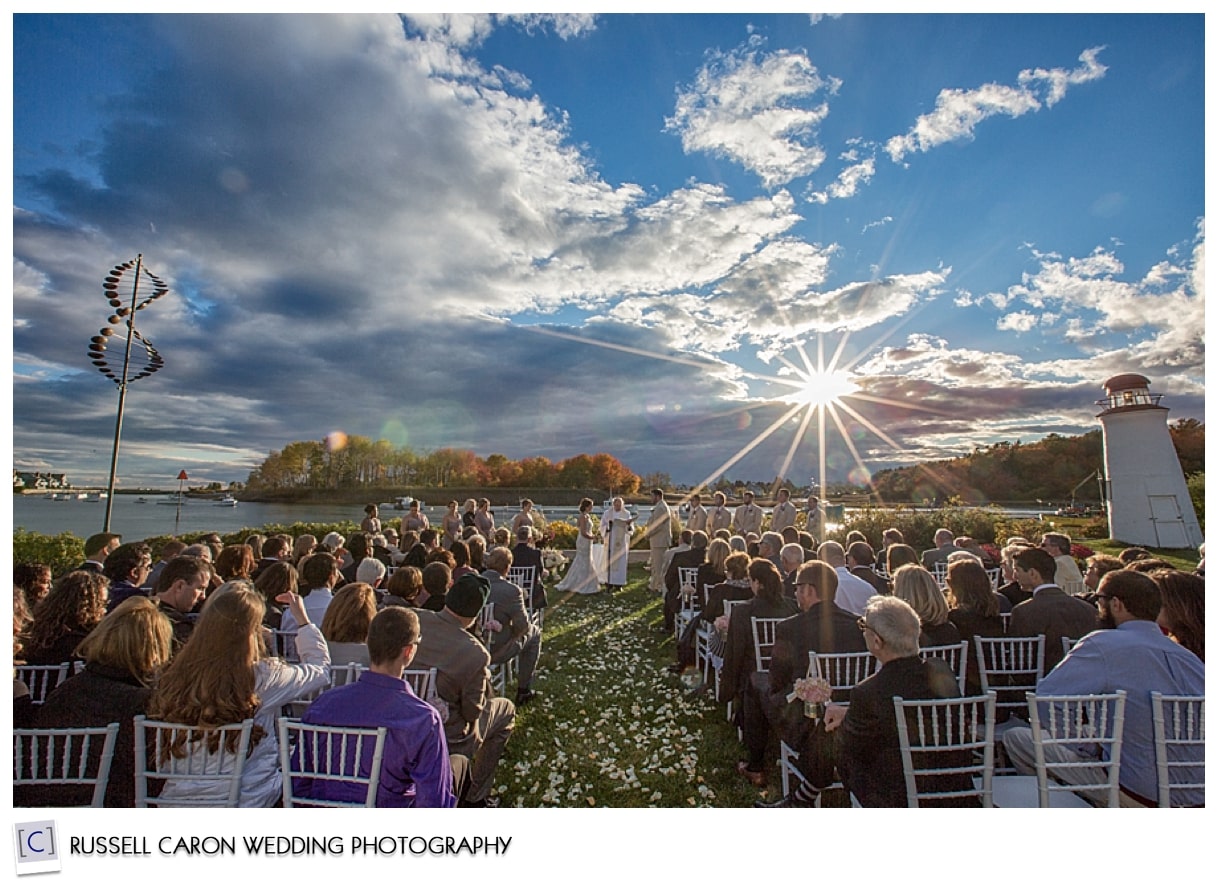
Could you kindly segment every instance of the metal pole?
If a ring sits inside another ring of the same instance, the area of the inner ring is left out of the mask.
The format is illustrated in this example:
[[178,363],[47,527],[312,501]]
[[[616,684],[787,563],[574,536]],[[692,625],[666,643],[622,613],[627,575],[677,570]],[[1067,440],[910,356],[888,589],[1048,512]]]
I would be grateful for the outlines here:
[[182,501],[182,491],[183,483],[181,479],[179,481],[179,491],[176,509],[174,534],[175,540],[179,535],[180,516]]
[[134,332],[134,318],[136,311],[138,288],[142,264],[142,253],[137,256],[130,311],[127,317],[127,336],[121,381],[119,385],[119,395],[111,462],[108,483],[107,499],[104,518],[103,532],[110,532],[111,515],[115,491],[117,460],[119,451],[128,375]]

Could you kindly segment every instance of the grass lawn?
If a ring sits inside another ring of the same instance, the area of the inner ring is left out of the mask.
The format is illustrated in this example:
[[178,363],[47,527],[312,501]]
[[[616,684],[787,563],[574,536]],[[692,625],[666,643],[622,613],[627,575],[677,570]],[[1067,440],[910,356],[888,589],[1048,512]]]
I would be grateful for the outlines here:
[[[707,697],[687,697],[689,685],[664,669],[675,660],[674,636],[650,629],[662,621],[661,598],[647,590],[647,575],[641,566],[630,567],[628,587],[614,594],[570,595],[549,589],[540,662],[533,686],[542,695],[518,711],[515,728],[496,775],[496,790],[504,807],[632,807],[751,806],[760,793],[735,772],[735,763],[745,755],[723,707]],[[780,796],[777,775],[772,773],[767,798]]]
[[[1178,569],[1188,572],[1192,572],[1201,558],[1195,549],[1165,549],[1147,548],[1152,557],[1164,560],[1172,564]],[[1114,556],[1118,556],[1123,549],[1131,547],[1126,543],[1106,539],[1098,540],[1082,540],[1081,543],[1096,552]]]

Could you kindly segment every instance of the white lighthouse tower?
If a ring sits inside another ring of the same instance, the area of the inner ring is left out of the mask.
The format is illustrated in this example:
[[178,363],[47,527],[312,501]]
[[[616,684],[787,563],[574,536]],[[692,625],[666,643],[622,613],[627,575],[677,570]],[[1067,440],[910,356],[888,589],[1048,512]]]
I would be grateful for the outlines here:
[[1162,396],[1149,394],[1147,377],[1130,373],[1112,377],[1104,383],[1106,398],[1095,403],[1105,408],[1098,416],[1103,428],[1110,537],[1114,540],[1147,547],[1182,548],[1199,546],[1203,538],[1179,461],[1166,422],[1169,410],[1158,403]]

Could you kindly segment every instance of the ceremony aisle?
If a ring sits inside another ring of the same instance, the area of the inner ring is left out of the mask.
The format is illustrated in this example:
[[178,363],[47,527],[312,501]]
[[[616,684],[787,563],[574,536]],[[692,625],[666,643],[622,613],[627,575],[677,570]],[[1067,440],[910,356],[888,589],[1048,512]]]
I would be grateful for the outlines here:
[[[549,589],[550,607],[546,610],[541,658],[534,686],[542,695],[518,711],[515,728],[496,776],[496,790],[504,807],[647,807],[751,806],[760,793],[737,775],[734,763],[743,756],[734,728],[726,719],[723,707],[706,697],[689,697],[689,686],[664,668],[675,660],[673,637],[651,628],[662,620],[661,598],[647,590],[647,574],[638,566],[630,568],[628,586],[615,594],[569,595]],[[771,775],[770,795],[778,792],[777,775]]]

